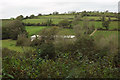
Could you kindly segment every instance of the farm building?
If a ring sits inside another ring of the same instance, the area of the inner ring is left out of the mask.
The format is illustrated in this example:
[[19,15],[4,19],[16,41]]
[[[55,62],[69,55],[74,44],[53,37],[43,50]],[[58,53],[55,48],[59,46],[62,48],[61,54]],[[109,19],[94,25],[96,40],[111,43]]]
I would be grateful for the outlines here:
[[[71,35],[61,36],[56,36],[58,35],[54,36],[54,37],[58,37],[70,39],[75,38],[75,35]],[[35,35],[31,36],[31,41],[35,40],[36,39],[41,39],[41,36],[39,35]]]

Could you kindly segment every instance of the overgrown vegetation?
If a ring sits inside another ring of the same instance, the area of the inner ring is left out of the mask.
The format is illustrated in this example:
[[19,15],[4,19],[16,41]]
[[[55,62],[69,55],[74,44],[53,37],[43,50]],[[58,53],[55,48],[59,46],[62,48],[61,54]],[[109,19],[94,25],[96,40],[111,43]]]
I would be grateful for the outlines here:
[[[3,67],[3,78],[10,78],[14,79],[18,78],[120,78],[120,70],[119,72],[120,65],[120,61],[118,42],[118,29],[117,19],[116,21],[113,20],[117,18],[116,13],[104,12],[87,12],[85,11],[80,13],[75,12],[71,12],[68,14],[60,14],[57,12],[55,12],[49,15],[44,15],[40,14],[37,16],[33,15],[24,17],[21,15],[16,18],[18,20],[12,20],[5,25],[3,27],[3,39],[10,39],[8,40],[2,40],[3,42],[3,47],[2,51],[3,59],[2,57]],[[29,37],[33,35],[39,35],[39,37],[38,37],[32,41],[31,41]],[[67,36],[68,35],[73,35],[76,37],[72,38],[66,38],[63,36]],[[95,28],[99,30],[91,36],[89,35],[94,32]],[[29,22],[29,26],[25,26],[26,24],[28,25],[27,21]],[[40,26],[42,24],[45,26]],[[114,31],[109,31],[109,30],[113,30]],[[22,24],[20,20],[22,20]],[[33,27],[33,23],[35,23],[34,25]]]

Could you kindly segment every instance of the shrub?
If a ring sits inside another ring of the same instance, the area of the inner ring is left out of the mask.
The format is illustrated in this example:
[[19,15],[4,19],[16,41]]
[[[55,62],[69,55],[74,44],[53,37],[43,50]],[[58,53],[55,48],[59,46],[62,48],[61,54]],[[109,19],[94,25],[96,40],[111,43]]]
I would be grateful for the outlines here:
[[67,27],[68,27],[69,23],[69,21],[67,20],[63,20],[58,23],[59,26],[64,28]]
[[35,47],[36,46],[40,46],[42,44],[42,40],[38,39],[36,39],[31,42],[31,46]]
[[[48,59],[54,59],[56,55],[55,50],[54,44],[52,43],[46,43],[42,44],[42,45],[38,47],[38,53],[40,56],[41,57],[45,59],[45,57],[48,57]],[[39,50],[40,48],[40,52]]]
[[18,37],[16,44],[16,46],[30,46],[31,42],[29,38],[27,38],[25,34],[20,34]]
[[109,26],[110,22],[108,21],[103,21],[102,23],[103,27],[105,27],[107,31],[109,28]]

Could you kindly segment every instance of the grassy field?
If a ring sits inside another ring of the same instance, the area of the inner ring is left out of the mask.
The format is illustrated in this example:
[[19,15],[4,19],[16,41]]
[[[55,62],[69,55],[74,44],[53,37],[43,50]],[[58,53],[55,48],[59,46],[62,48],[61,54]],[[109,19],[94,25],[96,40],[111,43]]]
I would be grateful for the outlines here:
[[44,19],[67,19],[74,18],[75,15],[50,15],[48,16],[40,16],[37,18]]
[[[48,19],[44,19],[46,18],[42,19],[26,19],[21,22],[28,23],[30,23],[34,24],[41,23],[39,24],[47,22]],[[53,24],[57,24],[64,19],[51,19],[53,22]],[[69,21],[71,21],[70,19]]]
[[[97,28],[101,28],[106,29],[102,26],[102,22],[100,21],[89,21],[89,23],[87,23],[91,26],[94,25],[96,29]],[[109,27],[110,31],[112,29],[118,29],[118,22],[116,21],[111,21],[113,22],[110,22]],[[80,21],[79,24],[82,25],[83,25],[83,21]]]
[[74,29],[59,29],[61,30],[57,33],[60,35],[74,35],[75,34],[73,30]]
[[[26,19],[22,21],[25,23],[31,23],[35,24],[39,23],[43,23],[47,22],[48,19]],[[59,20],[60,21],[64,19],[52,19],[52,20],[54,24],[58,24]]]
[[[20,52],[23,52],[23,48],[19,46],[16,46],[16,40],[6,39],[8,40],[2,40],[2,48],[8,48],[8,49]],[[25,50],[32,49],[31,47],[24,47]]]
[[[38,33],[39,31],[47,27],[44,26],[25,26],[26,29],[29,35],[30,36],[31,36]],[[46,26],[48,27],[50,26]]]
[[112,35],[118,35],[118,31],[95,31],[97,32],[93,35],[96,36],[101,36],[106,37]]
[[[82,19],[86,19],[87,18],[89,20],[93,19],[96,20],[101,20],[101,17],[96,17],[98,16],[94,17],[96,16],[91,16],[87,17],[83,17]],[[112,17],[109,19],[113,20],[117,20],[117,18]],[[108,17],[104,18],[107,20],[110,18]]]

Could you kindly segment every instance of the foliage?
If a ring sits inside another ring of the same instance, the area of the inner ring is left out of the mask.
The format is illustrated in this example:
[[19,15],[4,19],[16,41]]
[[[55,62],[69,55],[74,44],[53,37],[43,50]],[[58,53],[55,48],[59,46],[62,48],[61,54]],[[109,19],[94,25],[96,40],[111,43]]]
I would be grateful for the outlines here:
[[26,38],[28,37],[24,34],[20,34],[18,37],[16,44],[16,46],[30,46],[31,42],[29,38]]
[[[38,39],[34,40],[31,44],[32,48],[31,47],[28,51],[25,47],[26,46],[30,46],[28,45],[30,41],[26,36],[22,34],[23,32],[21,31],[18,38],[17,43],[17,45],[20,45],[24,47],[16,46],[16,41],[14,40],[3,40],[3,47],[9,46],[9,49],[5,48],[2,51],[3,55],[2,59],[3,67],[2,72],[3,78],[10,78],[14,79],[25,78],[120,78],[120,70],[119,72],[120,64],[119,59],[120,57],[118,51],[119,53],[118,46],[118,35],[116,35],[119,32],[111,31],[97,31],[93,37],[89,35],[93,32],[94,28],[98,28],[102,26],[102,22],[100,21],[88,21],[94,17],[95,20],[98,20],[99,16],[101,16],[101,14],[105,14],[107,18],[109,16],[115,17],[115,13],[105,12],[93,12],[85,11],[81,13],[74,13],[75,15],[78,14],[72,23],[73,29],[67,29],[55,27],[48,27],[44,29],[42,28],[44,27],[34,26],[26,26],[26,30],[29,32],[29,36],[35,34],[41,35],[40,39]],[[70,15],[66,14],[63,15],[59,14],[60,15],[38,16],[37,15],[38,20],[30,19],[31,20],[36,23],[40,23],[41,24],[39,20],[44,18],[46,22],[53,19],[53,18],[57,20],[64,19],[72,18],[73,20],[74,15]],[[70,34],[74,35],[77,37],[71,39],[67,39],[62,37],[56,37],[59,36],[69,35]],[[5,37],[9,35],[4,32],[9,32],[8,27],[7,28],[3,28],[3,32],[5,35]],[[113,29],[117,22],[111,22],[110,27],[112,29]],[[22,51],[11,51],[18,48],[22,48]],[[71,23],[68,19],[69,24],[67,24],[68,28]],[[14,30],[19,31],[14,28],[10,26],[11,29]],[[83,20],[87,18],[86,17],[89,19],[85,20]],[[115,36],[110,34],[114,34],[115,33]],[[101,34],[103,36],[98,36]],[[66,27],[67,26],[62,26],[62,27]],[[83,15],[84,17],[80,17]],[[21,30],[24,30],[24,26],[23,29]],[[83,21],[80,20],[82,19]],[[75,24],[73,23],[76,22]],[[40,32],[39,34],[37,33]]]
[[58,12],[53,12],[53,15],[58,15],[60,13]]
[[48,20],[47,20],[46,24],[47,22],[47,26],[51,26],[53,23],[54,22],[50,19]]
[[103,21],[102,23],[103,27],[105,27],[107,31],[109,28],[109,26],[110,22],[108,21]]
[[9,30],[7,27],[3,27],[2,30],[2,39],[9,39],[9,33],[10,35]]
[[59,22],[59,26],[65,28],[63,27],[68,27],[69,23],[70,24],[68,20],[63,20]]
[[36,17],[32,14],[31,16],[30,14],[30,19],[32,19]]
[[21,15],[15,18],[18,20],[23,20],[24,19],[23,15]]
[[[110,58],[106,56],[105,55],[103,59],[98,59],[97,62],[92,62],[87,59],[88,58],[84,58],[79,54],[80,55],[76,55],[76,59],[70,58],[72,57],[68,54],[70,53],[64,53],[60,55],[56,58],[55,62],[54,60],[41,59],[37,54],[34,54],[34,51],[31,52],[32,54],[28,56],[29,51],[26,53],[24,54],[27,56],[23,57],[21,57],[25,55],[17,54],[14,52],[7,51],[9,52],[9,55],[12,54],[12,56],[4,56],[3,59],[3,78],[12,78],[16,79],[21,78],[118,78],[120,77],[119,74],[118,68],[116,68],[112,67],[112,63]],[[78,57],[81,56],[80,58]],[[79,60],[76,60],[77,59]]]
[[[13,40],[16,40],[19,34],[25,33],[24,34],[27,34],[24,26],[23,26],[22,22],[18,20],[13,20],[13,21],[11,21],[9,24],[6,25],[6,26],[3,28],[5,31],[4,30],[2,34],[3,34],[3,38],[7,39],[7,38],[13,39]],[[4,34],[3,34],[4,33]]]

